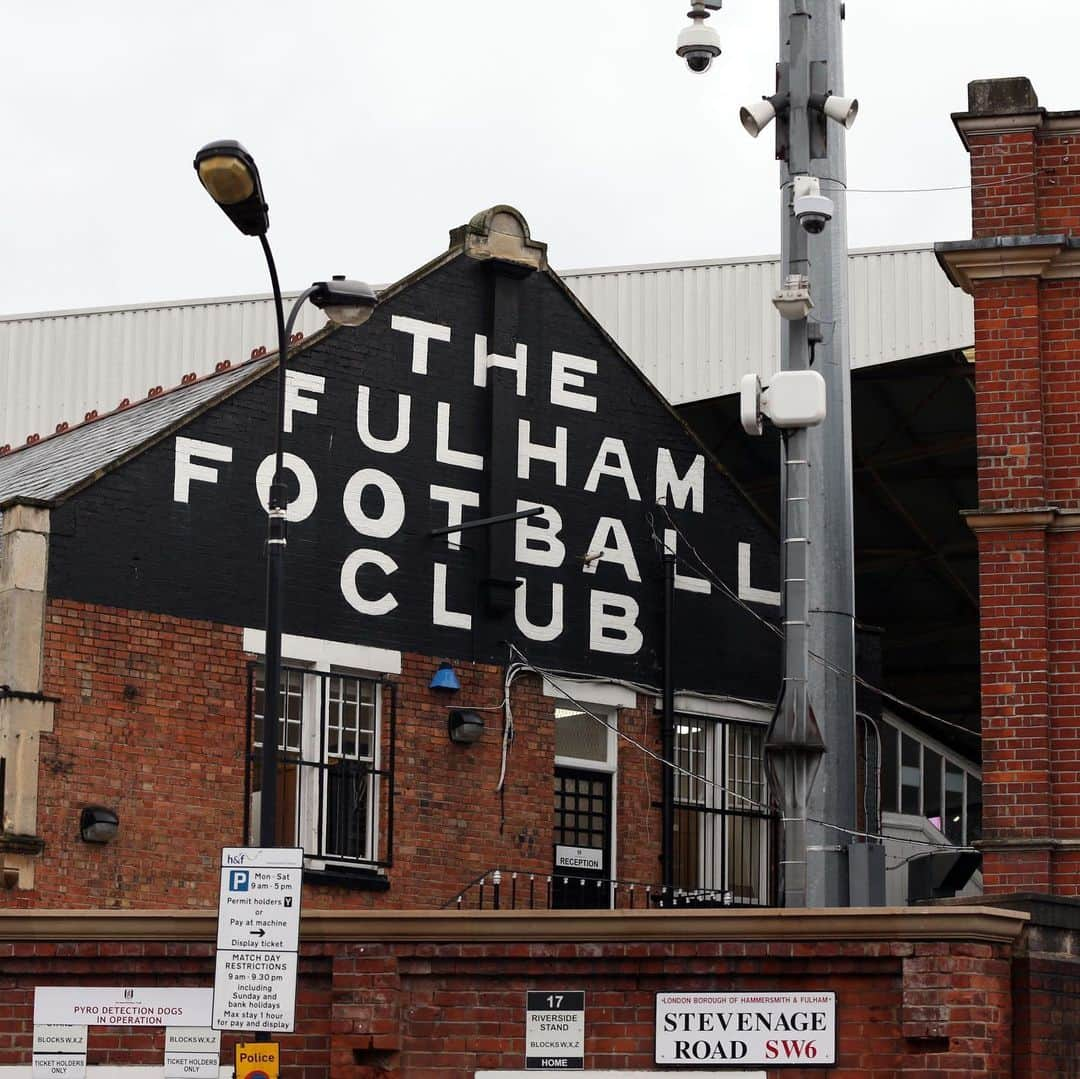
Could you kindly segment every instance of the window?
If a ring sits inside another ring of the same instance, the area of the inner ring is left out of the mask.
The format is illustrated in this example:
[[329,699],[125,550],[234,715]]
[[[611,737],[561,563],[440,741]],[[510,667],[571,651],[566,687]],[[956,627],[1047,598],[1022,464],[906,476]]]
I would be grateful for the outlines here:
[[[276,844],[304,847],[306,865],[314,869],[357,866],[369,868],[389,865],[392,839],[391,768],[383,767],[384,759],[392,764],[393,734],[393,698],[391,693],[391,721],[384,740],[382,712],[383,685],[376,680],[348,674],[283,666],[280,691],[276,817]],[[258,843],[264,691],[263,668],[252,668],[249,711],[252,751],[249,770],[249,835],[251,843]]]
[[609,725],[599,721],[587,712],[574,708],[555,706],[555,754],[558,762],[566,765],[607,770],[614,767],[616,734],[610,729],[617,723],[614,711],[599,706],[588,709]]
[[980,776],[975,766],[936,741],[891,717],[880,724],[882,744],[881,777],[881,804],[884,811],[924,817],[952,844],[967,845],[981,837],[982,815],[982,790]]
[[772,901],[770,868],[773,849],[773,815],[764,807],[768,797],[763,755],[766,726],[682,714],[676,717],[673,760],[680,770],[674,776],[674,885],[684,902],[706,905],[767,905]]

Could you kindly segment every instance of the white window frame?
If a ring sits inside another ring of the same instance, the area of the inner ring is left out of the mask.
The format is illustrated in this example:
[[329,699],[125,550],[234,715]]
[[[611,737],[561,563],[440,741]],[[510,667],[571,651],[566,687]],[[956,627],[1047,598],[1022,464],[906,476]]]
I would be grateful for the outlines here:
[[619,709],[637,707],[637,692],[626,686],[601,680],[575,680],[568,678],[557,679],[557,685],[545,677],[542,681],[541,691],[543,696],[554,700],[555,706],[580,711],[583,706],[601,716],[611,725],[607,731],[606,758],[604,762],[554,755],[554,767],[566,767],[611,774],[610,855],[610,879],[618,879],[618,798],[619,794],[618,745]]
[[[709,726],[707,740],[711,743],[705,751],[714,760],[723,761],[726,769],[731,727],[751,725],[766,729],[772,717],[772,705],[730,701],[685,693],[674,695],[674,719],[677,728],[681,721],[699,719]],[[728,810],[738,808],[738,799],[732,799],[732,805],[727,805],[727,793],[703,786],[704,799],[699,804],[723,814],[724,826],[713,835],[711,845],[706,837],[698,843],[697,880],[704,882],[709,867],[720,864],[716,843],[728,844],[730,840],[731,815]],[[763,895],[769,894],[769,864],[763,851],[759,867],[758,891]],[[732,869],[729,858],[722,861],[726,868],[727,878],[721,882],[720,892],[726,892],[729,888]],[[680,772],[674,776],[673,793],[677,791],[680,778],[692,784],[702,780],[685,777]],[[699,826],[707,831],[707,814],[702,812]],[[656,698],[654,708],[661,713],[663,706],[662,698]],[[767,774],[763,786],[763,802],[768,798]],[[698,886],[701,890],[707,890],[703,883]]]
[[[969,832],[969,783],[973,779],[982,784],[982,772],[978,765],[885,708],[880,721],[882,727],[891,727],[902,736],[909,736],[919,746],[918,812],[912,813],[902,812],[902,741],[898,739],[896,767],[897,788],[896,793],[896,810],[883,811],[889,815],[911,821],[929,822],[930,818],[925,815],[925,751],[928,749],[942,758],[941,773],[942,825],[944,821],[946,793],[945,786],[945,765],[950,764],[964,774],[964,786],[962,797],[961,845],[970,844],[973,840]],[[884,802],[882,761],[878,762],[879,801]],[[943,827],[939,830],[944,844],[951,843]],[[879,746],[879,758],[884,752],[883,747]]]
[[[341,642],[283,634],[282,639],[282,665],[295,669],[309,670],[325,677],[304,677],[302,693],[300,755],[306,761],[321,761],[323,732],[315,718],[322,715],[324,703],[320,698],[320,689],[328,693],[331,678],[339,676],[377,682],[371,764],[372,772],[367,818],[366,857],[361,860],[309,855],[307,851],[325,846],[328,799],[323,797],[323,821],[317,821],[319,770],[308,767],[301,770],[297,795],[299,804],[298,841],[305,851],[304,866],[311,870],[376,868],[382,856],[379,821],[383,804],[383,782],[378,773],[382,766],[383,698],[381,687],[387,676],[401,673],[401,652]],[[246,627],[243,632],[243,649],[265,659],[265,632]],[[257,819],[259,793],[252,792],[250,811],[253,820]],[[320,833],[325,841],[319,844]]]

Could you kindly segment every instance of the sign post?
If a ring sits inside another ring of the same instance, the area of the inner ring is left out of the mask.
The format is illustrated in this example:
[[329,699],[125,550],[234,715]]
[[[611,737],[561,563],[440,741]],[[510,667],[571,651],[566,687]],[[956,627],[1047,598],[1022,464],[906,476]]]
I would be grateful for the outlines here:
[[222,858],[212,1027],[216,1030],[286,1032],[293,1031],[299,933],[303,850],[299,848],[224,848]]

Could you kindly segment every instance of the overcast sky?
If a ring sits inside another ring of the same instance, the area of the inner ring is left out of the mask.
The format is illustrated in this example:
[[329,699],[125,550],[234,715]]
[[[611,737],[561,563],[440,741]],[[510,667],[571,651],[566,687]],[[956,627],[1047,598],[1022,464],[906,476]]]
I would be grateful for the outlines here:
[[[190,164],[196,148],[216,137],[238,138],[256,155],[271,210],[271,236],[284,287],[294,289],[335,272],[389,283],[445,249],[447,230],[500,201],[518,206],[560,269],[774,253],[778,248],[777,173],[771,138],[749,139],[738,124],[738,105],[770,92],[777,49],[777,0],[728,0],[711,22],[725,51],[707,75],[691,75],[673,51],[689,0],[188,0],[173,4],[143,0],[5,2],[0,37],[6,167],[0,224],[0,311],[10,313],[267,291],[268,283],[257,241],[239,235],[201,189]],[[860,99],[862,113],[848,137],[850,188],[917,188],[967,184],[967,159],[948,115],[965,107],[969,79],[1026,74],[1049,110],[1080,109],[1080,85],[1075,78],[1080,6],[1075,0],[846,0],[846,90]],[[969,236],[968,193],[870,194],[849,196],[851,246],[920,242]]]

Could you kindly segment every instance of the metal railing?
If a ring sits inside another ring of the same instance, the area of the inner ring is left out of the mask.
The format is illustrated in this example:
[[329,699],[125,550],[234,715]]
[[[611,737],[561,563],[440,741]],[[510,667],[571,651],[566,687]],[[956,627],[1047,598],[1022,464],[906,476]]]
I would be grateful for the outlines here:
[[746,903],[731,892],[718,892],[708,889],[664,891],[662,884],[607,878],[591,878],[553,873],[547,874],[496,868],[484,872],[472,880],[454,896],[442,904],[442,909],[471,910],[630,909],[732,908],[765,905],[757,902]]

